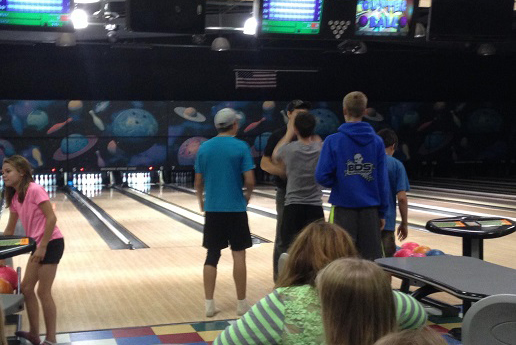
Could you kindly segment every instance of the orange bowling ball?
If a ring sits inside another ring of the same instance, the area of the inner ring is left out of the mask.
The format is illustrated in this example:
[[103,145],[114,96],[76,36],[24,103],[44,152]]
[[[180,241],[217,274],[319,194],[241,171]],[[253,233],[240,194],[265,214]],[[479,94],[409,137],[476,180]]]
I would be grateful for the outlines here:
[[429,250],[430,252],[431,248],[427,246],[422,245],[417,247],[416,247],[413,252],[415,253],[426,254]]
[[13,288],[11,284],[7,281],[1,278],[0,279],[0,294],[12,294],[14,289]]

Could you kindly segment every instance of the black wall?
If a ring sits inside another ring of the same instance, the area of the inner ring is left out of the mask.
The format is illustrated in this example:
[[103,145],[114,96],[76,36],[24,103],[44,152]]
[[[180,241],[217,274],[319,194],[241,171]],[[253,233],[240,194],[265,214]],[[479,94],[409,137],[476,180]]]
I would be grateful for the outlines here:
[[[301,49],[252,49],[214,53],[207,47],[173,47],[123,44],[80,44],[74,47],[57,47],[51,44],[18,45],[0,44],[1,74],[0,99],[62,99],[159,100],[287,100],[294,98],[319,99],[340,101],[347,91],[362,90],[374,101],[511,101],[515,90],[514,81],[516,69],[514,55],[478,56],[474,50],[436,50],[380,44],[369,44],[369,53],[362,55],[343,55],[336,51]],[[314,70],[318,72],[278,72],[278,88],[264,91],[248,90],[235,90],[234,68],[269,68],[297,70]]]

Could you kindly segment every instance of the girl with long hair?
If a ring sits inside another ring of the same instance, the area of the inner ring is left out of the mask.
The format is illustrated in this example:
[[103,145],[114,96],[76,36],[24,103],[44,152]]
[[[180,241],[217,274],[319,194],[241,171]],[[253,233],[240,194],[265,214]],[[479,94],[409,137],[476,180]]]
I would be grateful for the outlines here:
[[[50,345],[56,343],[56,306],[51,293],[51,289],[56,275],[58,264],[63,254],[64,248],[64,241],[63,236],[56,224],[57,220],[46,192],[41,186],[35,183],[32,176],[30,163],[23,156],[15,155],[3,160],[3,178],[5,185],[4,195],[6,203],[6,208],[9,208],[9,219],[3,235],[13,235],[17,221],[20,219],[27,236],[33,238],[37,244],[37,249],[29,258],[21,285],[21,289],[24,296],[30,327],[29,332],[19,331],[16,335],[26,339],[33,344],[40,344],[39,331],[39,309],[38,298],[41,303],[46,329],[46,337],[43,344]],[[35,287],[36,283],[39,283],[36,296]]]
[[342,258],[334,261],[324,268],[317,276],[316,283],[322,307],[322,318],[325,332],[326,344],[331,345],[372,345],[376,340],[397,329],[393,295],[387,275],[381,268],[371,261],[353,258]]
[[[235,323],[226,328],[215,341],[214,345],[223,344],[325,344],[325,339],[321,311],[321,304],[315,284],[318,271],[322,269],[331,262],[340,258],[352,258],[358,255],[351,238],[344,229],[335,224],[327,223],[323,221],[316,221],[304,228],[294,241],[289,250],[285,266],[279,275],[275,290],[259,301]],[[394,300],[394,320],[400,328],[412,328],[422,326],[426,321],[426,313],[421,305],[412,297],[399,292],[390,290],[390,298]],[[354,320],[346,320],[353,324]]]

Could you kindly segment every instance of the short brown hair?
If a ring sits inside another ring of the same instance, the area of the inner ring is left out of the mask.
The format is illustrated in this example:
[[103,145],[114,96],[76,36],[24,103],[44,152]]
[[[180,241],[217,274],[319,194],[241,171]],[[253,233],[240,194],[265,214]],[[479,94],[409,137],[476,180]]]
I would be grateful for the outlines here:
[[446,345],[447,343],[441,335],[427,326],[419,329],[413,330],[404,330],[400,332],[396,333],[392,333],[385,336],[378,340],[374,345]]
[[282,270],[279,275],[276,287],[283,287],[296,286],[308,284],[315,286],[315,279],[318,271],[337,258],[348,257],[357,257],[358,253],[350,236],[344,229],[337,225],[325,222],[321,220],[312,223],[305,227],[296,238],[288,250],[288,257]]
[[316,280],[322,307],[322,317],[327,345],[370,345],[385,335],[396,330],[396,315],[393,294],[387,274],[377,265],[371,261],[354,258],[341,258],[332,262],[319,273]]
[[364,113],[367,107],[367,98],[365,94],[359,91],[354,91],[349,93],[344,97],[343,101],[343,105],[344,111],[348,113],[351,117],[360,118],[364,116]]

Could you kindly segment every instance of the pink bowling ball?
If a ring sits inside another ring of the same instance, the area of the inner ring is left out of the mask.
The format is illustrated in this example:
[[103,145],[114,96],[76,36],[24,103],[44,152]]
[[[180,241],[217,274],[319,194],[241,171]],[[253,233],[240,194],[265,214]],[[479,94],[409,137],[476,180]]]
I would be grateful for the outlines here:
[[407,257],[411,256],[412,252],[412,250],[406,249],[399,249],[394,255],[394,257]]
[[408,242],[401,245],[402,250],[403,249],[407,249],[411,251],[412,251],[416,248],[419,247],[419,244],[412,242]]
[[0,266],[0,278],[1,278],[9,282],[14,289],[16,289],[18,285],[18,275],[16,271],[12,268],[8,266]]

